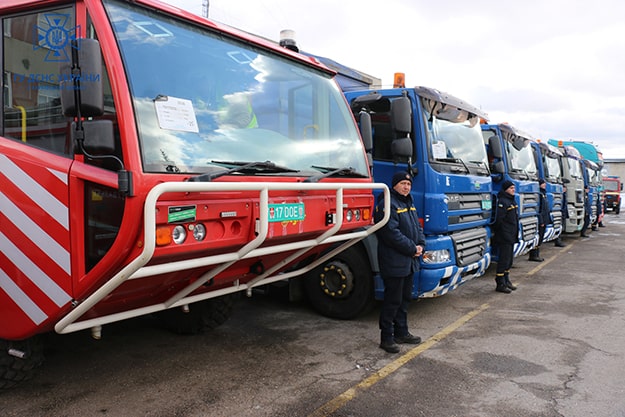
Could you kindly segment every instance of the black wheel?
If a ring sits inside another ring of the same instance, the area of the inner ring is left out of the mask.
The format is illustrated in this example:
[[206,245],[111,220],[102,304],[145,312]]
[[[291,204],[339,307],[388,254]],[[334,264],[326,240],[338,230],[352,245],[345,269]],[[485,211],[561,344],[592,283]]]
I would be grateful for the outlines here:
[[614,211],[615,209],[615,214],[619,214],[620,212],[620,201],[619,204],[615,207]]
[[40,335],[35,337],[20,341],[9,341],[0,339],[0,390],[6,389],[24,381],[31,379],[35,373],[37,368],[44,362],[43,347],[43,342]]
[[191,304],[188,305],[188,311],[178,307],[158,312],[155,315],[161,322],[163,326],[174,333],[183,334],[197,334],[207,330],[211,330],[226,322],[231,314],[236,295],[231,294]]
[[314,309],[321,314],[328,317],[340,319],[352,319],[366,312],[373,306],[374,298],[374,283],[370,263],[363,249],[353,246],[307,274],[305,278],[305,287],[308,298]]

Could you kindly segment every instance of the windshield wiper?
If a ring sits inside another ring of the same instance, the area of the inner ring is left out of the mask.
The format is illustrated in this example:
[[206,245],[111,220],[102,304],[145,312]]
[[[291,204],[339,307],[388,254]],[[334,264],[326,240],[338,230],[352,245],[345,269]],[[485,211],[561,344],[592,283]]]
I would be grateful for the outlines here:
[[189,178],[188,181],[193,182],[209,182],[217,178],[234,173],[270,173],[293,172],[298,172],[300,171],[278,165],[270,161],[243,162],[239,161],[211,161],[212,164],[224,166],[230,166],[231,168],[215,173],[205,173]]
[[483,161],[470,161],[468,162],[473,163],[479,166],[483,165],[488,174],[490,175],[490,170],[487,163]]
[[361,173],[357,172],[354,168],[348,167],[339,168],[318,166],[310,166],[313,168],[324,172],[320,174],[310,177],[302,182],[317,182],[321,179],[336,175],[357,177],[368,178],[367,176]]
[[470,173],[470,171],[468,167],[464,161],[460,158],[449,157],[445,158],[436,158],[436,161],[446,162],[461,163],[464,167],[467,173]]

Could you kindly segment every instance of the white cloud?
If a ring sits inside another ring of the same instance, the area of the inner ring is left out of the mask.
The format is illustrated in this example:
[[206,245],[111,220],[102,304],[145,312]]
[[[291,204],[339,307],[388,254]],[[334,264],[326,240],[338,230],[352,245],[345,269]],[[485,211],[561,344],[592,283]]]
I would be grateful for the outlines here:
[[[320,0],[306,3],[286,0],[210,0],[209,14],[212,19],[278,41],[280,29],[291,29],[296,32],[299,46],[305,51],[330,58],[338,62],[382,79],[384,84],[391,84],[393,72],[405,72],[407,85],[424,85],[441,89],[484,109],[495,122],[507,122],[538,137],[586,140],[595,142],[608,158],[625,158],[625,133],[623,127],[625,112],[625,84],[622,80],[625,69],[625,5],[621,0],[596,0],[591,3],[584,0],[531,0],[512,2],[496,0],[446,0],[435,2],[429,0],[341,1]],[[166,0],[199,15],[202,11],[202,0]]]

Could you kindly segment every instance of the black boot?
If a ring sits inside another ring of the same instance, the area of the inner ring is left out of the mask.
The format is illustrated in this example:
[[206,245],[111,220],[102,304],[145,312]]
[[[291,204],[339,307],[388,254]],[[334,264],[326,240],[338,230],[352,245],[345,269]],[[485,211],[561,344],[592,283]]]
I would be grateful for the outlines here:
[[529,261],[539,262],[543,262],[545,260],[539,256],[539,248],[535,248],[535,249],[530,250],[529,255]]
[[554,245],[556,247],[564,247],[566,246],[562,241],[560,237],[558,237],[555,242]]
[[510,282],[509,275],[508,273],[504,273],[504,283],[508,289],[512,290],[513,291],[517,289],[517,286],[516,286]]
[[503,275],[503,273],[501,276],[497,275],[496,278],[496,291],[499,292],[510,294],[512,291],[510,288],[509,289],[505,283],[505,279]]

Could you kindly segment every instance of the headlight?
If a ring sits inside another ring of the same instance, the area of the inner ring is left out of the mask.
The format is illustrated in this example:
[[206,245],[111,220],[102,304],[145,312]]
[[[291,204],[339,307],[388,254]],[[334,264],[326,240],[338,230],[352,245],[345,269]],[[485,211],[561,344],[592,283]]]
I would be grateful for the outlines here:
[[439,263],[444,263],[450,261],[450,255],[449,250],[445,249],[441,250],[426,251],[422,257],[424,263],[432,264]]
[[348,211],[347,209],[346,216],[346,220],[349,222],[351,222],[353,218],[353,214],[351,209],[349,209]]
[[175,226],[172,232],[172,238],[175,244],[182,244],[186,238],[187,233],[185,227],[181,225],[176,225],[178,226]]
[[361,214],[360,209],[356,209],[355,211],[354,209],[354,213],[355,219],[356,221],[360,221],[361,217]]
[[576,218],[577,216],[577,215],[576,211],[574,207],[569,206],[568,209],[568,214],[569,218]]
[[203,224],[199,223],[195,225],[194,226],[192,230],[193,236],[194,237],[196,241],[203,241],[206,236],[206,228]]

